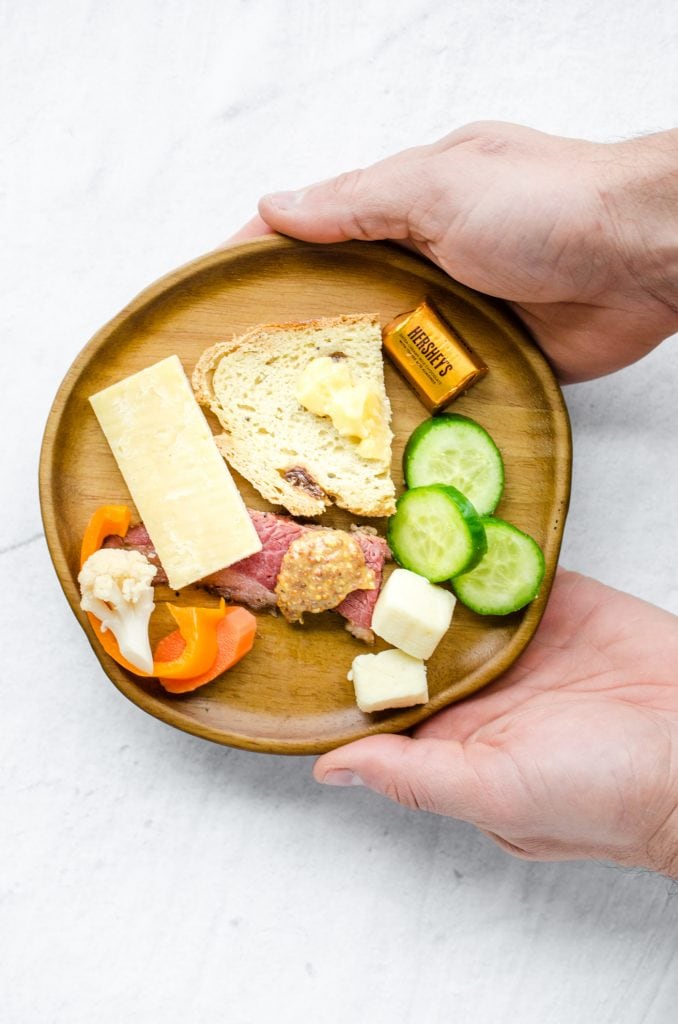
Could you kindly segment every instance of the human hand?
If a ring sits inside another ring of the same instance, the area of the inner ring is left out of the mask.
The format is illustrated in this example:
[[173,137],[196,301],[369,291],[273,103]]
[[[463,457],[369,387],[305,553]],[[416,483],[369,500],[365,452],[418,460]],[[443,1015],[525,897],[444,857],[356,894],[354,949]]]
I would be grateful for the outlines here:
[[[507,300],[530,329],[564,383],[587,379],[614,371],[640,358],[678,327],[678,130],[615,144],[598,144],[552,136],[523,127],[500,123],[479,123],[460,128],[435,144],[408,150],[363,170],[354,171],[295,193],[279,193],[262,198],[258,209],[264,222],[275,230],[305,240],[328,243],[352,239],[393,239],[418,250],[463,284]],[[251,225],[261,234],[261,219]]]
[[559,572],[544,617],[529,647],[501,679],[480,693],[446,709],[416,729],[413,737],[386,735],[367,737],[321,756],[313,769],[317,781],[338,785],[362,784],[408,807],[435,812],[471,822],[508,851],[526,859],[551,860],[587,858],[610,859],[624,865],[643,866],[678,878],[678,617],[577,574]]
[[[464,127],[434,145],[420,147],[296,193],[265,197],[242,238],[262,233],[262,225],[313,242],[392,239],[421,252],[463,283],[507,300],[531,330],[564,383],[592,378],[631,364],[678,328],[678,132],[670,132],[609,146],[556,138],[510,124],[483,124]],[[600,857],[678,875],[678,769],[672,752],[678,748],[678,624],[675,617],[582,577],[561,573],[536,636],[518,662],[493,687],[433,717],[410,737],[373,736],[322,756],[314,769],[319,781],[347,784],[356,779],[399,802],[471,821],[511,852],[534,859]]]

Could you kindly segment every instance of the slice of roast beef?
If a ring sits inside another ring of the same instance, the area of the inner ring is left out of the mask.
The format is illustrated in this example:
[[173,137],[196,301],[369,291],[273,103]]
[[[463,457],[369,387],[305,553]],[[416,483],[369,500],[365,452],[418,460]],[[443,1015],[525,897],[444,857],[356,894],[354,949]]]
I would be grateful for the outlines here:
[[207,577],[201,582],[206,588],[235,603],[243,603],[254,609],[274,608],[276,604],[275,586],[284,556],[291,543],[308,528],[287,517],[271,513],[264,513],[254,510],[247,510],[262,544],[262,550],[234,564]]
[[[275,609],[277,603],[275,587],[285,553],[294,540],[308,530],[324,529],[318,526],[301,524],[284,515],[248,510],[254,526],[262,543],[261,551],[207,577],[200,581],[200,585],[234,603],[244,604],[256,610]],[[386,541],[367,528],[352,528],[352,535],[360,546],[367,566],[375,573],[376,586],[368,590],[354,590],[334,610],[346,619],[346,628],[359,639],[369,643],[375,642],[371,628],[372,613],[380,590],[384,563],[391,557]],[[140,550],[157,568],[154,585],[167,584],[167,578],[143,523],[129,528],[126,537],[108,536],[103,546]]]
[[157,569],[156,574],[153,580],[153,585],[164,585],[168,583],[167,575],[161,564],[148,533],[142,522],[128,528],[125,538],[115,535],[110,535],[105,538],[103,546],[107,548],[115,548],[140,551]]
[[[346,596],[342,602],[333,609],[347,620],[347,628],[359,639],[367,639],[360,631],[370,631],[373,611],[381,588],[384,562],[390,558],[390,552],[386,541],[378,536],[364,531],[358,528],[352,534],[362,549],[367,567],[375,573],[376,586],[371,590],[355,590]],[[371,643],[375,640],[372,634],[367,641]]]

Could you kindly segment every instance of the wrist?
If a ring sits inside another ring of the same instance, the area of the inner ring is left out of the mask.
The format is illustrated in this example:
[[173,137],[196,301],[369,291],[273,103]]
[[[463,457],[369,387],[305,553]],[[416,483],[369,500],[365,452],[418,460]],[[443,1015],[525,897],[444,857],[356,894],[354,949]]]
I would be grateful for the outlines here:
[[620,256],[633,283],[647,298],[653,312],[653,320],[661,322],[666,334],[678,329],[678,129],[615,144],[609,147],[610,171],[609,183],[604,192]]

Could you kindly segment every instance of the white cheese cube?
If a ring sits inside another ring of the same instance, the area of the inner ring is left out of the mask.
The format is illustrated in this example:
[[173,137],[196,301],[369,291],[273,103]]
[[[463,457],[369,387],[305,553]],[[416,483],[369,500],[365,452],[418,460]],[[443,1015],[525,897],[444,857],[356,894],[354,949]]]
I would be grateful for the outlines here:
[[262,545],[230,473],[216,445],[205,418],[194,397],[180,361],[175,354],[91,396],[90,402],[168,577],[170,588],[177,590],[261,550]]
[[415,658],[428,659],[432,654],[450,625],[456,601],[452,593],[430,582],[423,577],[406,569],[398,568],[389,577],[375,605],[372,620],[372,628],[376,634],[389,643]]
[[375,654],[357,656],[354,660],[348,678],[353,681],[358,706],[361,711],[368,713],[390,708],[408,707],[412,705],[426,703],[428,699],[426,668],[423,662],[406,654],[399,650],[392,649]]

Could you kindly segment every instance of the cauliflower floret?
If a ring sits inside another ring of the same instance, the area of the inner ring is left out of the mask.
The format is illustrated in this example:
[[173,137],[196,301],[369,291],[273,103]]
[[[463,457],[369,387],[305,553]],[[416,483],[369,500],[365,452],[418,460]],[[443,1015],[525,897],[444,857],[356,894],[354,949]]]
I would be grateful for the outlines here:
[[103,631],[109,629],[116,638],[121,654],[133,665],[145,673],[152,674],[153,662],[149,636],[149,621],[155,603],[152,582],[157,569],[139,551],[119,549],[100,549],[93,553],[83,565],[78,578],[81,594],[81,607],[101,621]]

